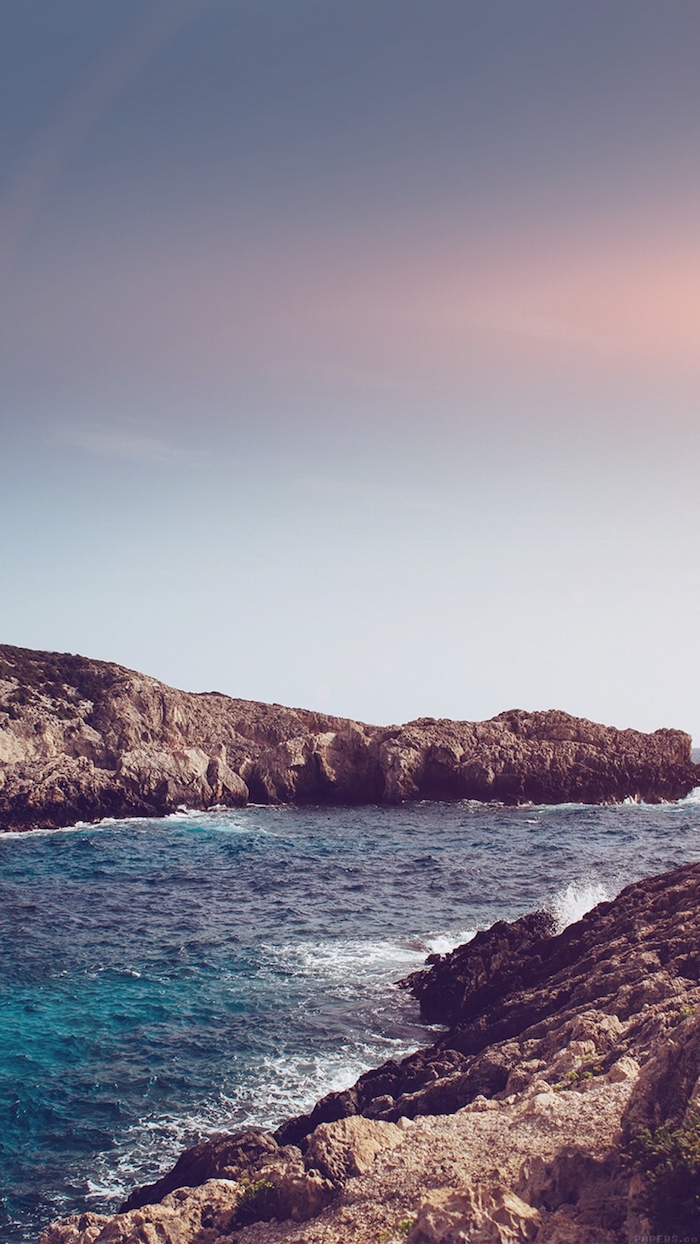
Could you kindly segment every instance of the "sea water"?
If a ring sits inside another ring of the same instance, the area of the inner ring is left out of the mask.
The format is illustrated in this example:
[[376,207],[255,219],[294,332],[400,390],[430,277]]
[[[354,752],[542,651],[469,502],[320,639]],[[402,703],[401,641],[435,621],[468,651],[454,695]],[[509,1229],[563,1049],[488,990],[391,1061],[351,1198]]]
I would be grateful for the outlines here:
[[633,880],[700,857],[700,803],[692,797],[677,804],[506,808],[465,803],[338,809],[254,808],[179,814],[165,820],[134,820],[0,837],[0,1238],[6,1244],[29,1244],[52,1218],[76,1211],[110,1212],[136,1184],[151,1181],[171,1165],[183,1147],[212,1132],[255,1124],[271,1126],[309,1107],[321,1094],[349,1086],[363,1070],[431,1041],[435,1033],[420,1024],[416,1003],[392,983],[421,965],[430,951],[443,952],[494,921],[549,906],[562,927]]

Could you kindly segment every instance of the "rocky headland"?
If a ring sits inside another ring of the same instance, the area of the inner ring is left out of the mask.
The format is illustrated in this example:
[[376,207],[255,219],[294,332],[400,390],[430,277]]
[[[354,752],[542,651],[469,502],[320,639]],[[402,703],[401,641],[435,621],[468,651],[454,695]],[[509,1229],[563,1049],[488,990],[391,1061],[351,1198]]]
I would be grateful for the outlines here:
[[422,799],[499,801],[506,804],[575,802],[610,803],[630,798],[654,802],[679,799],[700,783],[700,768],[691,763],[691,737],[679,730],[663,729],[650,734],[607,727],[554,710],[531,713],[516,709],[480,723],[423,718],[398,726],[379,727],[306,710],[242,700],[215,693],[187,693],[120,666],[75,655],[47,653],[0,644],[0,831],[61,826],[108,817],[165,815],[183,806],[194,809],[255,803],[338,804],[396,803]]
[[402,982],[419,1000],[425,1019],[447,1026],[432,1046],[364,1074],[351,1089],[325,1097],[310,1114],[287,1121],[274,1134],[256,1130],[212,1138],[191,1149],[156,1184],[136,1190],[116,1216],[74,1215],[45,1230],[40,1244],[397,1244],[517,1244],[630,1244],[649,1239],[698,1240],[700,1224],[700,864],[692,864],[630,886],[559,934],[544,911],[492,927]]

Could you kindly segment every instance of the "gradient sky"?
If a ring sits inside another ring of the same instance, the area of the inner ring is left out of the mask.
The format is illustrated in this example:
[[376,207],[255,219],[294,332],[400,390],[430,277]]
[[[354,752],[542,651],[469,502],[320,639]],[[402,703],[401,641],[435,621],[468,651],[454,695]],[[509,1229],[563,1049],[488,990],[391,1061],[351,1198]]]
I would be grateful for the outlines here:
[[183,687],[319,708],[379,723],[426,715],[479,719],[511,707],[558,708],[620,726],[686,728],[700,741],[700,496],[700,6],[696,0],[528,0],[20,0],[0,7],[0,402],[0,634],[5,642],[113,659]]

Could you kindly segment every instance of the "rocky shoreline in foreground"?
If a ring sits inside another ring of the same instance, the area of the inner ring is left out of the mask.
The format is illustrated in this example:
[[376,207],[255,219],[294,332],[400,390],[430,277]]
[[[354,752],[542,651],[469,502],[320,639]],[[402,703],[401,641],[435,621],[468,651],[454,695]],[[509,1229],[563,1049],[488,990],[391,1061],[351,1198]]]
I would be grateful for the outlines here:
[[380,727],[310,711],[237,699],[217,693],[186,693],[118,665],[75,656],[0,645],[0,831],[66,826],[107,817],[164,816],[184,806],[193,809],[248,804],[397,804],[405,801],[470,799],[508,804],[581,802],[601,805],[631,799],[657,802],[681,799],[700,783],[700,767],[692,764],[690,735],[667,728],[649,734],[603,726],[556,710],[530,713],[514,709],[482,723],[421,718],[403,725]]
[[700,863],[633,884],[558,935],[544,911],[497,925],[403,981],[419,1000],[424,1018],[447,1026],[432,1046],[367,1073],[350,1089],[324,1097],[310,1114],[287,1121],[274,1133],[254,1130],[210,1139],[183,1154],[174,1168],[154,1185],[136,1190],[117,1216],[75,1215],[46,1229],[40,1244],[346,1244],[399,1244],[454,1244],[469,1240],[483,1244],[630,1244],[649,1237],[697,1240],[700,1228]]

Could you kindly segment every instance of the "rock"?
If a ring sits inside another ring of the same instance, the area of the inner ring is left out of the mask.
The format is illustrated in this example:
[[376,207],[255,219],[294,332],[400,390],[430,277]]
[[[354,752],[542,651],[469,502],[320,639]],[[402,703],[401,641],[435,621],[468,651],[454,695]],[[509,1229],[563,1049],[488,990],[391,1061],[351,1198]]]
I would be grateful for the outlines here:
[[318,1215],[332,1200],[336,1191],[334,1183],[315,1169],[307,1169],[300,1152],[291,1146],[280,1151],[278,1155],[259,1165],[250,1174],[248,1188],[253,1190],[253,1195],[240,1204],[236,1217],[236,1225],[245,1225],[253,1222],[274,1219],[281,1221],[288,1219],[298,1222],[304,1222]]
[[49,1226],[41,1235],[39,1244],[93,1244],[103,1230],[111,1220],[108,1216],[90,1213],[71,1215]]
[[595,1228],[619,1234],[625,1221],[628,1207],[628,1182],[616,1152],[611,1151],[603,1157],[590,1154],[579,1146],[564,1146],[550,1163],[536,1157],[524,1164],[515,1190],[530,1204],[544,1211],[557,1211],[563,1208],[568,1216],[578,1227]]
[[640,1070],[639,1064],[634,1058],[624,1055],[614,1063],[607,1074],[607,1080],[611,1083],[618,1083],[628,1081],[634,1081],[638,1078]]
[[253,1165],[240,1180],[210,1179],[195,1187],[181,1187],[165,1196],[156,1203],[145,1203],[139,1208],[123,1210],[112,1218],[95,1215],[72,1216],[52,1225],[42,1236],[38,1244],[143,1244],[207,1244],[222,1237],[229,1239],[232,1231],[250,1224],[273,1219],[303,1222],[318,1215],[332,1199],[335,1191],[334,1185],[317,1172],[307,1171],[300,1153],[278,1150],[266,1160]]
[[210,1180],[222,1178],[237,1179],[243,1174],[278,1153],[279,1148],[273,1136],[259,1129],[251,1129],[233,1134],[219,1136],[203,1141],[182,1153],[172,1170],[154,1183],[135,1190],[120,1209],[121,1213],[159,1202],[162,1198],[180,1188],[199,1186]]
[[640,797],[648,801],[679,798],[700,782],[699,769],[691,763],[689,735],[666,729],[650,734],[612,729],[555,710],[531,714],[515,709],[479,723],[422,718],[401,726],[378,727],[314,712],[235,699],[215,693],[188,694],[120,666],[68,654],[45,653],[0,644],[0,829],[55,827],[105,817],[165,815],[183,805],[203,809],[219,804],[238,807],[246,802],[343,804],[394,803],[417,799],[493,799],[508,803],[578,801],[597,803]]
[[374,1121],[358,1116],[319,1125],[310,1136],[304,1157],[306,1166],[316,1169],[330,1180],[340,1182],[369,1170],[377,1154],[385,1149],[393,1149],[404,1141],[404,1130],[392,1123]]
[[680,1023],[667,1040],[661,1042],[640,1072],[623,1118],[623,1137],[628,1142],[642,1127],[654,1130],[663,1124],[673,1128],[681,1125],[690,1108],[700,1112],[700,1014]]
[[[210,1180],[198,1188],[179,1191],[169,1195],[159,1204],[119,1214],[109,1220],[95,1215],[73,1216],[54,1225],[40,1236],[39,1244],[149,1244],[200,1244],[230,1233],[243,1192],[239,1184],[225,1180]],[[80,1230],[83,1219],[95,1219],[85,1230]],[[98,1234],[92,1233],[99,1227]]]
[[498,1185],[487,1188],[476,1187],[460,1191],[450,1188],[441,1189],[431,1193],[422,1204],[408,1236],[408,1244],[519,1244],[536,1238],[541,1222],[540,1213],[514,1193]]
[[573,1222],[564,1210],[549,1216],[537,1236],[537,1244],[620,1244],[621,1237],[617,1233],[613,1233],[596,1226],[592,1227]]
[[484,1112],[499,1109],[499,1102],[485,1097],[481,1093],[475,1097],[471,1103],[462,1108],[466,1111],[475,1112]]
[[537,951],[533,949],[555,932],[555,923],[551,914],[543,911],[525,916],[514,922],[499,921],[487,930],[479,932],[470,942],[443,956],[428,971],[422,970],[413,973],[400,983],[419,999],[423,1018],[430,1023],[453,1023],[459,1018],[465,1018],[468,1012],[477,1014],[498,991],[505,979],[516,981],[524,959],[530,962]]
[[242,777],[227,765],[226,754],[226,746],[220,742],[214,749],[214,753],[207,768],[206,779],[211,791],[212,798],[216,804],[222,803],[228,806],[245,806],[248,801],[248,789]]

